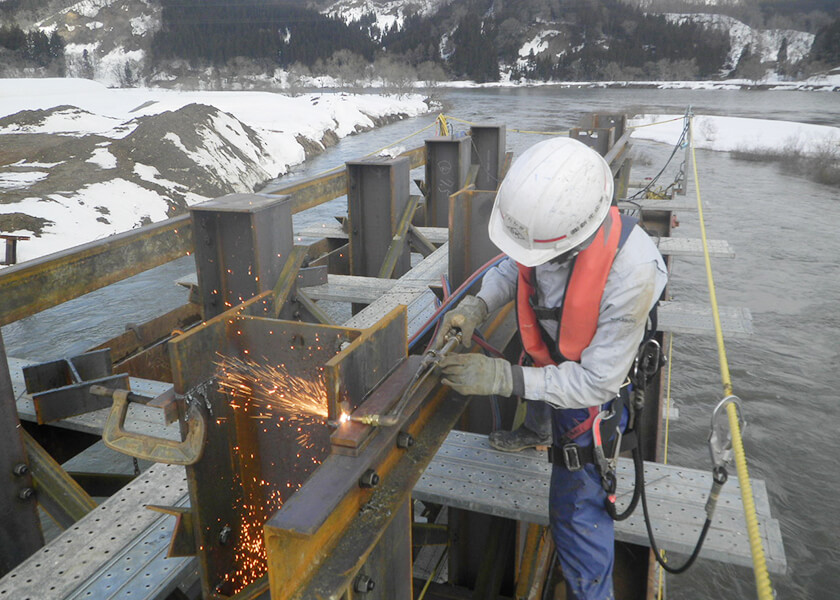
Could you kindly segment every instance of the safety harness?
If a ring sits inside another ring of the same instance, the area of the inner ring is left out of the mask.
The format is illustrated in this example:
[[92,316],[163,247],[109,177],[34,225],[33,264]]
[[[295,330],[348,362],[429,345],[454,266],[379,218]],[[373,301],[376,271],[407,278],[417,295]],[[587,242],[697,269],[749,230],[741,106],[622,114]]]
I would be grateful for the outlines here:
[[[613,207],[590,245],[574,258],[561,307],[538,307],[534,269],[520,265],[517,292],[517,316],[526,361],[535,366],[555,365],[568,360],[579,361],[582,353],[591,342],[596,330],[602,296],[613,261],[636,225],[636,219],[621,214]],[[653,335],[656,331],[656,306],[650,312],[644,338],[626,383],[611,404],[610,409],[604,410],[599,406],[590,407],[588,417],[563,435],[562,439],[554,441],[548,452],[549,461],[570,471],[582,470],[586,464],[594,464],[601,478],[602,485],[607,494],[607,510],[616,521],[628,517],[638,501],[636,495],[627,510],[619,515],[615,510],[616,470],[618,454],[637,448],[639,444],[636,427],[644,402],[645,387],[661,367],[662,357]],[[556,342],[550,338],[540,323],[541,319],[558,321]],[[593,437],[592,445],[583,446],[574,441],[591,429]],[[623,435],[620,426],[626,406],[629,418]]]

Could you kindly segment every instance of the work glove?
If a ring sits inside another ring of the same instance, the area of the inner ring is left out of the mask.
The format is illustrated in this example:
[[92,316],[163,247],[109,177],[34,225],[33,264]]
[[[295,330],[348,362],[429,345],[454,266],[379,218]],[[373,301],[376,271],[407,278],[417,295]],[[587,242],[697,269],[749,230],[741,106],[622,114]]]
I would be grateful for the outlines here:
[[433,347],[436,351],[443,347],[446,341],[446,334],[453,328],[458,328],[462,333],[461,343],[465,348],[470,348],[472,344],[472,338],[475,328],[487,318],[489,311],[487,306],[483,300],[475,296],[467,295],[457,306],[446,313],[434,341]]
[[511,395],[513,391],[513,380],[511,363],[503,359],[490,357],[476,353],[468,354],[453,354],[443,357],[438,364],[442,371],[442,383],[463,395],[497,395],[506,397]]

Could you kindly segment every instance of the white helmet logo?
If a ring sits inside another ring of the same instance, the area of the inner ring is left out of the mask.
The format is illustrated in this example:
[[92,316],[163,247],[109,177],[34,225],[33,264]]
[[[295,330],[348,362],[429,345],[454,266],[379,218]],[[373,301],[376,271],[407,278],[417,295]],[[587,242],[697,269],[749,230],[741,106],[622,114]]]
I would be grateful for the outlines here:
[[504,224],[512,237],[519,240],[526,241],[528,232],[527,227],[518,221],[513,217],[505,213],[501,213]]

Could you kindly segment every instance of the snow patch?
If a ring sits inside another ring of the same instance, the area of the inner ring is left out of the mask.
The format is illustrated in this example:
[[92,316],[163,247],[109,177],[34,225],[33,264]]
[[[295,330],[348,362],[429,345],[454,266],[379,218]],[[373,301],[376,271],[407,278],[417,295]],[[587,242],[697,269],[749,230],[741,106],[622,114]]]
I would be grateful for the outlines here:
[[0,214],[19,212],[36,217],[46,219],[52,223],[44,225],[41,236],[18,246],[18,257],[21,262],[131,229],[146,223],[167,218],[168,203],[155,193],[125,179],[115,179],[87,186],[73,194],[51,194],[48,199],[28,198],[14,204],[0,204]]
[[46,178],[49,173],[36,171],[30,172],[6,172],[0,173],[0,189],[10,190],[17,189],[23,189]]
[[[840,144],[840,128],[836,127],[784,121],[734,117],[695,115],[693,124],[694,145],[698,148],[720,151],[739,151],[761,153],[776,153],[794,149],[806,155],[816,154],[829,145]],[[634,130],[632,138],[645,139],[670,144],[675,144],[683,129],[682,115],[643,114],[628,120],[628,125],[634,127],[656,123],[658,124]]]
[[133,36],[142,36],[155,28],[156,20],[152,15],[140,15],[142,16],[135,17],[130,20],[130,24]]
[[726,15],[697,13],[665,13],[665,17],[669,22],[680,24],[687,22],[700,23],[707,28],[728,33],[730,38],[730,52],[727,58],[727,68],[734,69],[748,45],[753,54],[759,56],[762,62],[776,62],[783,39],[787,39],[787,60],[791,63],[795,63],[805,58],[812,47],[815,35],[810,33],[793,30],[776,29],[772,30],[755,30],[742,22]]
[[89,159],[86,162],[98,165],[103,169],[113,169],[117,167],[117,158],[112,154],[108,148],[101,147],[103,148],[96,148]]
[[556,36],[560,34],[560,31],[556,30],[544,30],[538,34],[530,41],[526,43],[520,48],[518,53],[521,58],[528,58],[532,51],[535,57],[536,56],[547,50],[549,43],[547,38]]

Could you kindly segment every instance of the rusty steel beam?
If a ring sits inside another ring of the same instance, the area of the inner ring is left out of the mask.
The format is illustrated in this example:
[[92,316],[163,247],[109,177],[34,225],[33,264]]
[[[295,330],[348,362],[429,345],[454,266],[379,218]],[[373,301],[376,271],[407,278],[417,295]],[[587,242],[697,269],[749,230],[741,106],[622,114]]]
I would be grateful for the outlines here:
[[36,490],[38,502],[47,514],[64,530],[96,508],[97,504],[79,484],[47,452],[29,433],[22,429],[24,442],[29,459]]
[[0,483],[0,566],[0,577],[12,570],[42,546],[44,542],[40,527],[32,477],[20,433],[22,429],[19,420],[1,332],[0,333]]
[[0,273],[0,325],[5,325],[118,281],[181,257],[192,251],[192,224],[188,214],[175,218],[72,248],[10,267]]
[[[186,468],[192,505],[191,522],[201,571],[203,597],[210,599],[229,595],[250,581],[248,575],[265,569],[252,545],[262,539],[262,524],[280,503],[287,501],[327,453],[330,429],[326,425],[328,405],[335,416],[339,402],[351,409],[387,374],[406,353],[406,308],[396,309],[368,331],[248,316],[248,312],[275,314],[271,301],[274,292],[265,292],[239,307],[202,324],[170,342],[175,388],[208,415],[208,435],[202,459]],[[322,383],[324,418],[302,423],[296,413],[274,413],[268,405],[244,406],[242,398],[234,399],[219,384],[225,377],[224,357],[253,363],[264,369],[280,369],[283,380],[293,377]],[[297,273],[289,271],[287,279],[294,282]],[[308,437],[305,443],[299,439],[304,430]]]
[[[341,170],[322,176],[318,176],[272,191],[270,195],[287,195],[291,197],[292,212],[296,213],[317,206],[326,202],[345,195],[347,191],[347,182],[345,170]],[[404,152],[398,156],[408,158],[411,170],[424,165],[426,160],[425,147],[418,147]]]
[[[424,380],[410,400],[397,426],[373,430],[366,445],[356,457],[333,453],[306,483],[268,522],[265,529],[272,599],[283,600],[302,598],[355,596],[353,591],[360,575],[383,571],[389,566],[400,568],[401,549],[393,545],[390,533],[416,482],[448,433],[456,424],[466,405],[466,399],[452,393],[433,376]],[[504,347],[513,335],[515,325],[511,303],[501,311],[485,329],[491,344]],[[378,393],[391,397],[409,381],[411,368],[395,371],[365,402],[379,403]],[[410,598],[410,590],[402,590],[393,596],[387,587],[383,595],[377,594],[378,584],[365,598]],[[378,475],[379,486],[371,485],[371,473]],[[386,555],[381,551],[384,546],[391,551]]]

